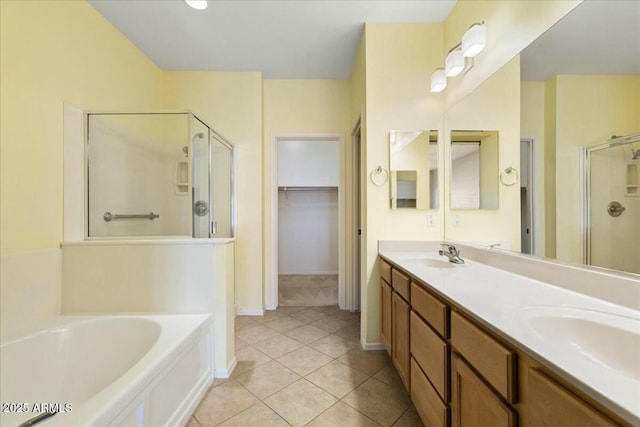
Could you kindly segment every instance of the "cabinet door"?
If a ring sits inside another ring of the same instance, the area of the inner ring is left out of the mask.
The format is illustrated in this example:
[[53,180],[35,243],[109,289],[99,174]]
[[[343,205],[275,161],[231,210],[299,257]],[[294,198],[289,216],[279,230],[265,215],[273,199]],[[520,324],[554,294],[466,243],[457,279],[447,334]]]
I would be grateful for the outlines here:
[[410,390],[410,332],[409,328],[410,322],[410,312],[411,308],[409,304],[401,298],[399,294],[392,292],[392,348],[391,357],[394,365],[407,390]]
[[530,368],[528,372],[528,398],[531,402],[526,426],[533,427],[573,426],[588,427],[611,427],[616,425],[585,403],[556,383],[541,372]]
[[391,336],[391,304],[392,288],[382,279],[380,280],[381,288],[381,338],[390,356],[391,354],[391,347],[392,343]]
[[514,410],[502,401],[471,369],[463,360],[453,353],[452,358],[452,371],[451,375],[452,387],[451,405],[452,427],[515,427],[517,415]]

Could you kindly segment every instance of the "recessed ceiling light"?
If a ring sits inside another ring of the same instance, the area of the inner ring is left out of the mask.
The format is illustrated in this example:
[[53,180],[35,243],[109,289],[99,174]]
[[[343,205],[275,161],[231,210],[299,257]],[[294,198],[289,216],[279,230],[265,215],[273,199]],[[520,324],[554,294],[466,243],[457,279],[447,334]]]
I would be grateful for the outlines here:
[[185,0],[186,3],[191,7],[198,10],[203,10],[207,8],[207,0]]

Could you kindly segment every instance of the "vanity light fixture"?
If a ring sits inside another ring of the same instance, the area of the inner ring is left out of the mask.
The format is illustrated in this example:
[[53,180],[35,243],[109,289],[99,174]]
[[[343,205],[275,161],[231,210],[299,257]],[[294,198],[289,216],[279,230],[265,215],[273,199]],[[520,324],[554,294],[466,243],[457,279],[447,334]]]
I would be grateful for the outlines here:
[[186,3],[191,7],[198,10],[203,10],[207,8],[207,0],[185,0]]
[[483,23],[475,23],[467,30],[463,36],[461,46],[462,55],[465,57],[474,57],[482,51],[486,46],[486,25]]
[[447,77],[455,77],[461,74],[465,68],[466,64],[466,59],[463,55],[460,46],[458,46],[451,50],[447,56],[445,62],[445,73]]
[[444,68],[439,68],[434,71],[431,77],[431,92],[441,92],[446,88],[447,84],[447,79]]

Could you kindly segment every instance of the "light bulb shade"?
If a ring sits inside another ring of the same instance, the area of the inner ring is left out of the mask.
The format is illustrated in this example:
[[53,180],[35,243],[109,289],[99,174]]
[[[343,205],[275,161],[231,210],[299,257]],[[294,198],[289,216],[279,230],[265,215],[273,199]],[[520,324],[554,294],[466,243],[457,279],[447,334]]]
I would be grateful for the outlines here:
[[191,7],[198,10],[203,10],[207,8],[207,0],[185,0],[186,3]]
[[474,57],[484,49],[486,45],[486,26],[483,24],[475,24],[468,29],[463,36],[462,41],[461,49],[463,57]]
[[441,92],[446,88],[447,84],[447,79],[445,74],[445,70],[441,68],[437,68],[431,77],[431,92]]
[[465,67],[465,59],[460,48],[456,48],[449,53],[446,58],[445,63],[445,73],[447,77],[454,77],[460,75]]

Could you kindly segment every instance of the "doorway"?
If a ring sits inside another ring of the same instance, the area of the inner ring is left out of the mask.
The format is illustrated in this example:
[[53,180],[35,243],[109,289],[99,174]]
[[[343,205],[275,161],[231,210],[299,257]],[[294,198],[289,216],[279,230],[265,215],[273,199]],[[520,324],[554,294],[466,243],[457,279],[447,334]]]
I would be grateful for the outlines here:
[[342,134],[277,134],[272,137],[271,162],[271,255],[270,299],[269,310],[280,306],[317,306],[338,305],[344,307],[344,216],[345,209],[343,153],[344,147]]
[[533,139],[521,139],[520,144],[520,203],[521,225],[521,253],[526,254],[534,254],[533,211],[534,213],[533,188],[533,172],[534,168],[533,161]]

